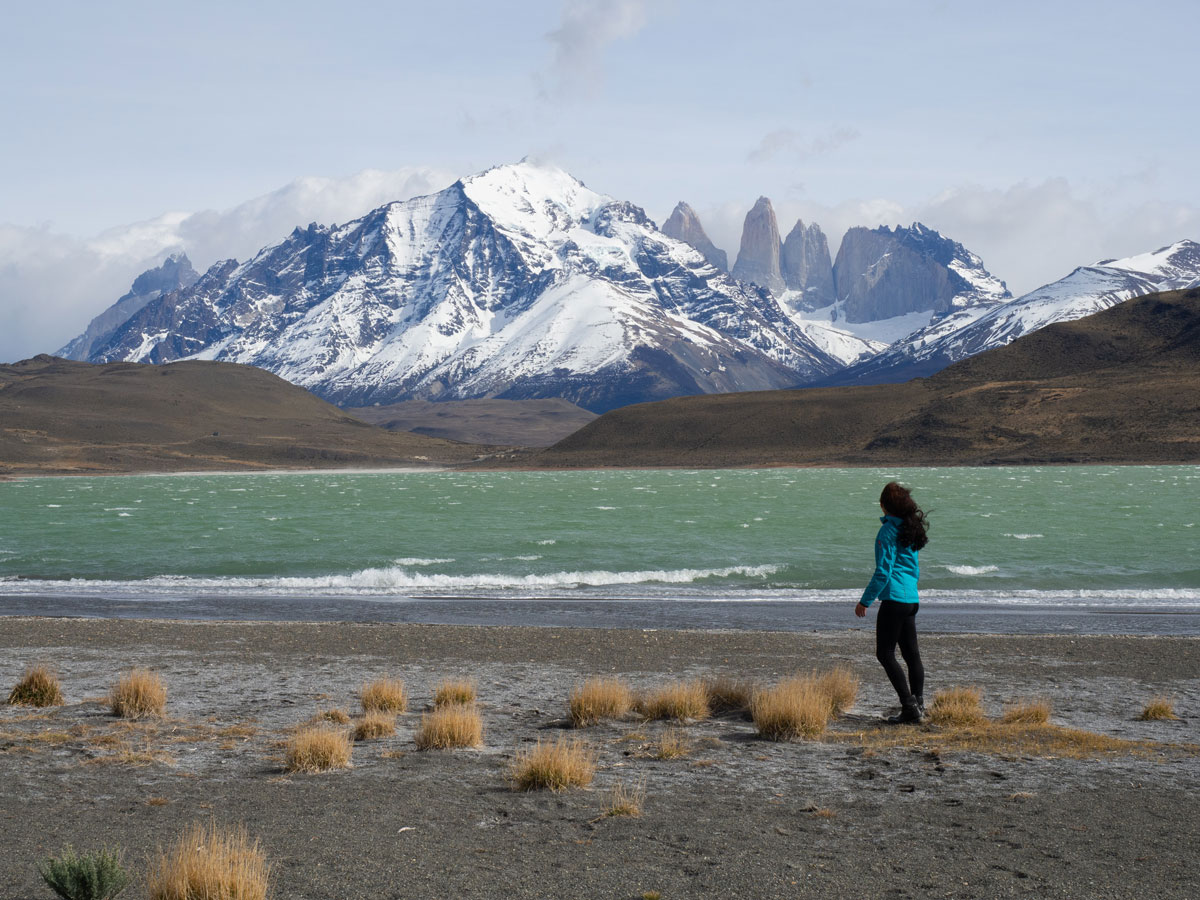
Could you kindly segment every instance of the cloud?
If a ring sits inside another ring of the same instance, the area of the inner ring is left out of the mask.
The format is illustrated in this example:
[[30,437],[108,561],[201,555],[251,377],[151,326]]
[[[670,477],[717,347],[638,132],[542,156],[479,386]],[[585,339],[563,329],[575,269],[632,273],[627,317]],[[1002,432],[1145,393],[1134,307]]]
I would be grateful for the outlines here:
[[603,80],[603,56],[606,49],[615,42],[633,37],[645,27],[653,13],[664,4],[662,0],[568,0],[564,5],[560,25],[546,36],[555,51],[549,73],[548,94],[554,97],[595,96]]
[[795,129],[779,129],[771,132],[764,136],[757,147],[747,155],[747,161],[753,163],[766,163],[781,156],[790,161],[806,161],[829,153],[857,139],[862,135],[855,129],[850,127],[838,127],[822,135],[811,136]]
[[451,173],[431,168],[412,167],[389,171],[367,170],[342,178],[305,177],[225,211],[169,212],[152,220],[116,227],[88,239],[55,233],[45,228],[0,226],[0,361],[11,361],[58,349],[86,328],[89,321],[128,290],[134,278],[176,250],[185,250],[199,272],[221,258],[245,259],[286,237],[292,229],[315,221],[324,224],[345,223],[383,204],[441,190],[455,179]]

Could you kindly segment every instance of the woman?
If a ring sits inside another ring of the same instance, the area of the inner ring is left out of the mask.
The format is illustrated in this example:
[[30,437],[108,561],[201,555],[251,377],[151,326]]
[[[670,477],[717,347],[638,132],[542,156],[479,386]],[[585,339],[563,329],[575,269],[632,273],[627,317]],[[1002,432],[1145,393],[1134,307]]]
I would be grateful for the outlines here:
[[[880,505],[884,514],[875,545],[875,571],[855,609],[856,617],[865,617],[867,609],[877,597],[880,601],[876,631],[877,656],[898,695],[901,705],[901,713],[888,719],[891,724],[919,722],[923,713],[924,671],[918,648],[915,619],[919,607],[917,585],[919,573],[918,551],[927,544],[925,514],[912,499],[910,491],[896,482],[889,482],[880,495]],[[897,643],[908,669],[907,679],[895,656]]]

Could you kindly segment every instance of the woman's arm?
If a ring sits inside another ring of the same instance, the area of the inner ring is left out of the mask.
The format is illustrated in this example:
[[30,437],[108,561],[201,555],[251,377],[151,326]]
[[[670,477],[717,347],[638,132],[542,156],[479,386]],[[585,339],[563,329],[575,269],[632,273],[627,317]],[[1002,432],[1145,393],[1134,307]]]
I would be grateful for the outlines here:
[[895,561],[896,551],[894,528],[884,525],[879,530],[875,544],[875,571],[863,594],[859,604],[865,609],[876,599],[886,586],[891,576],[892,569]]

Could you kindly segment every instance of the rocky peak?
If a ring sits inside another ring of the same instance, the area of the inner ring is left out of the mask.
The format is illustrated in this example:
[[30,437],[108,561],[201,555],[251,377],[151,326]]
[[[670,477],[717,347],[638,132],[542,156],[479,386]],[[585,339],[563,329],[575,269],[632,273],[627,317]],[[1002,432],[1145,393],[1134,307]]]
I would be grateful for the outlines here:
[[776,295],[782,294],[786,287],[780,268],[781,242],[776,217],[770,200],[765,196],[759,198],[745,218],[740,248],[732,273],[735,278],[761,286]]
[[134,279],[130,291],[94,318],[84,332],[58,351],[58,356],[75,360],[85,360],[121,326],[152,301],[162,296],[189,287],[200,278],[184,252],[178,251],[169,256],[158,266],[142,273]]
[[826,237],[817,224],[806,225],[799,219],[782,245],[780,265],[783,279],[788,290],[804,292],[800,303],[801,308],[814,309],[830,305],[836,300],[831,257]]
[[930,312],[936,316],[967,306],[990,305],[1012,298],[1006,286],[987,271],[979,257],[953,241],[919,223],[908,227],[851,228],[844,237],[833,267],[835,289],[845,320],[852,323],[880,320],[915,312]]
[[660,230],[668,236],[686,243],[701,253],[707,262],[721,271],[728,271],[728,262],[726,252],[716,247],[711,241],[705,232],[698,216],[692,207],[685,202],[680,201]]

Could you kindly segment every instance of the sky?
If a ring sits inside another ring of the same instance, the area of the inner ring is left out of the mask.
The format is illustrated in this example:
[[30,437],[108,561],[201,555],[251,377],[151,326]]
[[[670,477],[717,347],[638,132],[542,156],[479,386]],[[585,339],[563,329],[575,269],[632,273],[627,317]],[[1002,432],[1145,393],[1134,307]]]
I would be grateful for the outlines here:
[[324,2],[60,2],[7,5],[0,56],[0,361],[57,350],[127,289],[135,275],[183,248],[199,270],[230,256],[243,259],[302,224],[346,222],[383,203],[441,189],[460,177],[530,156],[560,165],[597,191],[639,204],[661,225],[679,199],[692,204],[714,242],[736,258],[743,217],[759,195],[771,197],[785,235],[798,218],[821,225],[834,253],[847,227],[925,223],[970,248],[1017,295],[1103,258],[1127,256],[1200,235],[1200,133],[1193,42],[1200,29],[1200,2],[1065,0],[858,2],[659,0],[524,0],[518,2],[362,2],[341,9]]

